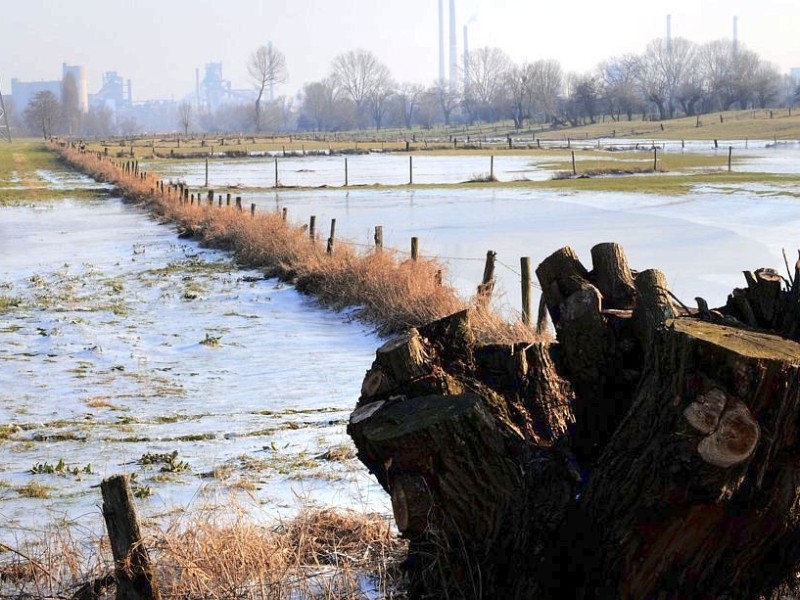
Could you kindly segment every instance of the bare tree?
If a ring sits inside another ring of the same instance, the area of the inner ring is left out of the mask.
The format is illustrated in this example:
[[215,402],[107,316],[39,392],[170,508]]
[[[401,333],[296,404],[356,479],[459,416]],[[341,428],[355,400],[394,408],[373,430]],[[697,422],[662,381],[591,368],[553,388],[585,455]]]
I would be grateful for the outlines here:
[[468,112],[472,118],[476,117],[491,121],[496,119],[495,103],[505,91],[504,87],[507,74],[512,64],[508,56],[501,49],[494,47],[483,47],[471,52],[467,64],[467,71],[464,75],[464,101]]
[[178,107],[178,121],[183,131],[185,136],[188,135],[188,131],[192,123],[193,115],[192,105],[187,102],[182,102]]
[[384,104],[387,97],[387,91],[391,86],[391,75],[389,70],[372,52],[361,49],[339,54],[334,60],[332,66],[332,79],[338,88],[353,101],[360,116],[369,108],[377,127],[381,127],[375,115],[382,116],[385,109]]
[[398,89],[395,94],[401,113],[404,125],[406,129],[411,129],[416,109],[420,98],[424,91],[424,87],[418,84],[404,83]]
[[61,107],[59,102],[55,95],[49,91],[39,91],[30,101],[24,112],[26,122],[32,130],[40,130],[45,140],[53,134],[53,130],[57,123],[61,112]]
[[254,82],[257,93],[254,108],[255,131],[260,131],[261,127],[262,107],[263,96],[268,87],[288,81],[288,72],[285,57],[282,52],[270,46],[260,46],[250,57],[247,63],[247,69]]
[[614,121],[619,121],[622,114],[626,114],[628,121],[632,120],[633,113],[642,107],[642,98],[636,86],[636,71],[638,64],[638,58],[634,55],[625,55],[618,57],[614,57],[600,64],[598,68],[600,94],[606,111]]
[[436,81],[431,91],[435,96],[439,105],[445,125],[449,126],[451,122],[452,113],[456,110],[459,104],[459,91],[452,89],[447,81]]
[[543,123],[552,120],[556,114],[558,103],[564,87],[564,74],[558,61],[549,59],[535,61],[531,66],[532,105],[531,110],[532,114],[540,113]]
[[306,83],[303,88],[302,97],[302,114],[305,119],[312,122],[315,129],[319,131],[324,131],[330,127],[334,113],[334,105],[336,98],[335,88],[333,82],[328,78],[316,82]]
[[676,92],[695,57],[695,44],[684,38],[677,38],[669,39],[659,38],[650,42],[640,59],[637,77],[641,89],[644,96],[658,108],[660,120],[670,118],[674,115]]
[[530,117],[533,100],[533,66],[527,62],[521,65],[512,65],[507,71],[505,75],[505,88],[507,91],[507,100],[506,107],[514,122],[515,129],[522,129],[525,119]]

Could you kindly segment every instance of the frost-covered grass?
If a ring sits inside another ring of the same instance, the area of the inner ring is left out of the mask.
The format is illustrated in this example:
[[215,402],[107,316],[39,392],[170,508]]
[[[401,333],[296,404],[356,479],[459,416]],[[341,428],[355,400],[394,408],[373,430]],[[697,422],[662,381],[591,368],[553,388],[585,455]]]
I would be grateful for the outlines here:
[[[347,241],[335,241],[332,253],[320,240],[310,238],[307,231],[284,220],[279,212],[251,212],[204,201],[206,194],[197,193],[197,201],[186,202],[181,200],[178,193],[167,186],[162,194],[160,181],[156,174],[133,175],[105,156],[64,146],[60,154],[69,163],[98,180],[113,183],[130,200],[147,204],[160,218],[176,223],[183,232],[212,247],[231,250],[242,265],[266,270],[269,274],[291,282],[301,291],[317,297],[324,305],[339,309],[357,306],[359,318],[377,326],[379,332],[387,334],[417,327],[470,306],[472,302],[463,300],[454,288],[444,284],[444,266],[435,259],[408,260],[406,256],[388,250],[363,253]],[[475,308],[473,321],[478,334],[487,341],[533,340],[537,337],[534,331],[520,322],[508,323],[491,309]]]
[[[11,144],[0,142],[0,205],[63,198],[94,198],[104,192],[97,186],[87,187],[84,182],[75,182],[75,173],[65,166],[53,152],[40,140],[20,139]],[[59,185],[53,185],[57,179]]]

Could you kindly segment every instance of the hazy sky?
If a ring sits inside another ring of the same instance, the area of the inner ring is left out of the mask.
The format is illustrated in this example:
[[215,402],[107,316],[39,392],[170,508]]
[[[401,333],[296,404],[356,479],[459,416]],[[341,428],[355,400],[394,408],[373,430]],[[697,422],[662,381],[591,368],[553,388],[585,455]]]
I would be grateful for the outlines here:
[[[210,62],[223,62],[223,77],[232,81],[234,88],[251,87],[244,63],[255,48],[270,41],[285,54],[291,80],[275,92],[292,95],[306,82],[322,78],[329,70],[331,59],[338,53],[359,47],[373,51],[391,70],[396,80],[430,83],[438,76],[438,0],[20,0],[0,0],[0,89],[10,94],[10,79],[35,80],[60,79],[62,62],[87,66],[91,94],[100,88],[102,72],[116,70],[122,77],[133,80],[134,100],[182,97],[194,89],[195,68]],[[603,59],[626,52],[641,52],[649,40],[665,35],[666,14],[672,14],[672,34],[698,42],[732,36],[732,17],[739,16],[739,40],[784,71],[800,64],[800,4],[795,0],[680,0],[654,3],[641,0],[457,0],[458,52],[462,53],[462,26],[469,21],[469,47],[500,46],[516,61],[556,58],[566,70],[586,71]]]

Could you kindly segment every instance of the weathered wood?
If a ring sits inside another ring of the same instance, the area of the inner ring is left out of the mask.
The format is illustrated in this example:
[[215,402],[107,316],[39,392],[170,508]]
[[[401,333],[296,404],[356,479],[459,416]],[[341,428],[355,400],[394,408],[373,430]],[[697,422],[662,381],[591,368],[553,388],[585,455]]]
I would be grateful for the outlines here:
[[633,321],[634,331],[644,351],[649,352],[656,329],[668,320],[675,317],[676,313],[669,294],[669,290],[666,278],[662,272],[655,269],[649,269],[638,274],[635,281],[638,297],[636,306],[633,312]]
[[133,502],[128,477],[119,475],[101,481],[101,491],[103,499],[103,514],[106,524],[115,565],[116,595],[117,600],[160,600],[161,596],[157,584],[155,572],[150,563],[148,552],[143,543],[138,519]]
[[481,283],[478,287],[477,292],[478,300],[486,306],[491,298],[495,283],[494,276],[496,256],[496,252],[489,250],[486,256],[485,266]]
[[592,275],[596,285],[603,297],[603,307],[614,309],[629,309],[633,308],[636,291],[634,285],[634,280],[623,248],[615,243],[603,243],[594,246],[591,250],[593,269]]
[[606,448],[581,501],[586,526],[598,536],[590,542],[599,551],[584,573],[586,589],[605,590],[603,597],[635,598],[656,597],[710,597],[757,598],[794,569],[796,562],[776,559],[800,548],[800,516],[792,509],[800,500],[796,460],[797,420],[786,415],[797,415],[800,408],[800,345],[770,335],[737,329],[689,318],[672,320],[656,335],[652,364],[630,412]]
[[568,297],[585,286],[588,281],[588,271],[581,263],[573,250],[569,247],[564,247],[550,255],[537,267],[536,272],[549,311],[555,325],[561,321],[560,305]]

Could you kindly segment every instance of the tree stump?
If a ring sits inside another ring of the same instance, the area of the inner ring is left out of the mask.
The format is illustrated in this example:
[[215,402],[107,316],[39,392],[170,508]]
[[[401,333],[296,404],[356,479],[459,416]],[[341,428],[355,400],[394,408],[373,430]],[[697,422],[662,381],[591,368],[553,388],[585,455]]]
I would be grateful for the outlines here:
[[800,404],[800,345],[779,337],[681,317],[657,333],[652,364],[629,413],[602,454],[581,502],[581,509],[596,536],[596,547],[604,549],[586,571],[585,589],[595,590],[587,597],[756,598],[795,570],[800,543],[800,515],[795,509],[800,501],[797,415]]
[[361,459],[390,495],[399,530],[411,540],[408,563],[412,597],[585,599],[648,598],[759,598],[795,581],[800,560],[800,344],[779,334],[800,335],[800,283],[783,290],[781,278],[769,268],[747,273],[748,287],[733,292],[726,307],[712,309],[700,298],[697,311],[676,309],[662,273],[656,270],[631,271],[620,246],[604,243],[593,248],[593,270],[587,270],[569,247],[554,252],[536,270],[556,332],[556,342],[477,344],[465,310],[390,341],[379,349],[348,427]]

